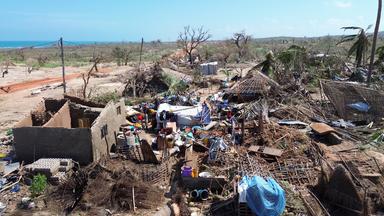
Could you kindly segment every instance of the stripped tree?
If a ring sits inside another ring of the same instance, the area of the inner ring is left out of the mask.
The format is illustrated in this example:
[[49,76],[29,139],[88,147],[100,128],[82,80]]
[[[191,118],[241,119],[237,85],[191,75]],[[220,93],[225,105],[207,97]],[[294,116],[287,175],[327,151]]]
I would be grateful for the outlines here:
[[243,30],[243,32],[234,33],[233,37],[232,38],[232,42],[236,45],[237,49],[238,56],[237,60],[238,64],[244,57],[248,52],[249,44],[251,37],[250,35],[246,35],[246,34]]
[[184,27],[184,31],[179,33],[178,42],[178,44],[188,56],[188,61],[192,67],[194,62],[193,55],[193,51],[195,51],[199,45],[203,43],[208,40],[211,36],[202,26],[196,29],[189,26],[185,26],[187,27]]
[[129,61],[132,58],[133,50],[129,48],[121,48],[117,46],[112,50],[112,57],[115,58],[118,66],[124,65],[127,66]]
[[89,85],[90,78],[93,74],[94,71],[98,72],[97,64],[98,64],[101,62],[102,58],[101,54],[95,55],[95,53],[90,61],[94,63],[93,64],[91,68],[87,73],[83,73],[82,76],[83,83],[82,90],[82,95],[84,99],[86,99],[90,97],[91,92],[90,90],[87,94],[88,85]]

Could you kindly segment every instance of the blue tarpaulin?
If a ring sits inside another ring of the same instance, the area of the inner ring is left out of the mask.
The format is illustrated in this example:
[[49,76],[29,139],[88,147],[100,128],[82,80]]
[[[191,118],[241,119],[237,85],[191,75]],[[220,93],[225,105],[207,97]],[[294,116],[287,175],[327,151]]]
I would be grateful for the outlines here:
[[248,206],[252,211],[252,212],[258,216],[277,216],[282,214],[284,210],[285,206],[285,192],[281,187],[274,179],[270,178],[265,179],[259,176],[247,177],[249,176],[244,176],[239,184],[239,188],[241,188],[242,194],[240,194],[240,199],[244,199],[244,194]]
[[370,108],[370,105],[366,103],[362,102],[356,102],[358,103],[348,104],[349,108],[350,107],[361,112],[368,112]]

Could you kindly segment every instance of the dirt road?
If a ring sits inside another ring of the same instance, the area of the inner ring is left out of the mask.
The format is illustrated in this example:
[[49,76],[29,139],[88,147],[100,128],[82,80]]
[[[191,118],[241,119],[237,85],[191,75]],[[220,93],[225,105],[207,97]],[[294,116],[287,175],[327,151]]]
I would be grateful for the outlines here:
[[[30,89],[33,88],[54,83],[62,82],[62,77],[56,77],[52,78],[47,78],[35,80],[20,82],[21,83],[10,84],[8,85],[0,86],[0,94],[6,94],[22,90]],[[68,81],[72,79],[77,78],[81,76],[81,74],[71,74],[65,76],[66,81]]]

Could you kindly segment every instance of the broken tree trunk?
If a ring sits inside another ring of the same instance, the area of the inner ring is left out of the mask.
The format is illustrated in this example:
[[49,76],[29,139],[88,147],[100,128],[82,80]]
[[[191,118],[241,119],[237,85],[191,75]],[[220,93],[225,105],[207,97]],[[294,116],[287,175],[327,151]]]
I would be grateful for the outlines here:
[[263,115],[262,115],[263,113],[261,109],[259,113],[258,124],[258,131],[261,135],[262,133],[263,135],[264,129]]
[[240,142],[241,146],[244,142],[245,128],[245,120],[243,117],[241,124],[241,144]]

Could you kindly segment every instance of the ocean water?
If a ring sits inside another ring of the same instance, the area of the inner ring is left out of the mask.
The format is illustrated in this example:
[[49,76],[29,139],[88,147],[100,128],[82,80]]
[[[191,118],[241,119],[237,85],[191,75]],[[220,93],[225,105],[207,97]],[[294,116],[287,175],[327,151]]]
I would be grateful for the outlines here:
[[[0,41],[0,49],[15,48],[32,48],[30,47],[37,48],[43,48],[57,46],[59,41],[55,40],[57,41]],[[112,43],[110,42],[104,42],[86,41],[64,41],[64,46],[71,46],[86,45],[103,44]]]

